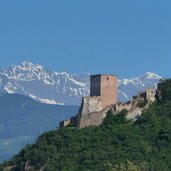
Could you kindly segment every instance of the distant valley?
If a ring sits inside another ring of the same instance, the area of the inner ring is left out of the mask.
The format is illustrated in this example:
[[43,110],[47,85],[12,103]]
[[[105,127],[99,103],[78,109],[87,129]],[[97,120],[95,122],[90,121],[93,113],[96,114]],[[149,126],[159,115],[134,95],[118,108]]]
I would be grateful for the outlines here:
[[54,129],[58,126],[59,122],[65,119],[75,115],[78,111],[78,106],[73,106],[53,105],[43,104],[29,97],[23,95],[15,94],[2,94],[1,92],[0,97],[0,162],[11,157],[24,147],[26,144],[34,142],[37,137],[46,131]]

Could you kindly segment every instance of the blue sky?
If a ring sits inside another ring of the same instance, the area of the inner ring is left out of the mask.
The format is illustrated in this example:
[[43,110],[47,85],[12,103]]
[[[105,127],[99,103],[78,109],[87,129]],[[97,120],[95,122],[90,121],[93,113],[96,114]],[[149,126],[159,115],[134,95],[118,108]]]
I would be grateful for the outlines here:
[[56,0],[31,0],[27,1],[19,0],[6,0],[0,2],[0,68],[5,67],[11,64],[18,64],[26,60],[41,64],[52,70],[59,71],[66,71],[72,73],[78,73],[89,72],[93,74],[100,73],[106,73],[117,74],[120,78],[136,76],[148,72],[154,72],[165,77],[171,77],[171,0],[145,0],[141,1],[135,0],[84,0],[64,0],[60,1]]

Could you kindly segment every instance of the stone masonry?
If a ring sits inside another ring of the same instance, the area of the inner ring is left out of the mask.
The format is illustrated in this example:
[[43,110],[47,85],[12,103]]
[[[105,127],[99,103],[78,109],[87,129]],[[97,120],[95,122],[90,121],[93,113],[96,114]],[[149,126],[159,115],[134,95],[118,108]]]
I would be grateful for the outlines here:
[[141,114],[143,110],[147,108],[151,102],[155,101],[155,98],[156,90],[152,89],[148,89],[144,92],[140,92],[137,96],[134,96],[132,100],[128,102],[123,104],[124,103],[117,102],[118,86],[118,84],[117,77],[113,75],[101,74],[97,75],[92,75],[90,81],[90,96],[88,97],[83,97],[82,99],[82,103],[79,110],[78,114],[76,116],[64,121],[60,123],[60,127],[64,127],[70,125],[74,125],[78,128],[82,128],[90,126],[97,126],[101,124],[107,113],[110,109],[112,110],[115,115],[124,109],[126,109],[128,112],[127,118],[135,120],[137,116]]
[[116,104],[117,100],[117,96],[118,84],[117,77],[113,75],[109,75],[105,74],[105,75],[100,74],[98,75],[92,75],[90,81],[90,97],[83,97],[82,104],[80,108],[79,112],[77,116],[76,126],[79,128],[82,128],[93,125],[100,125],[106,115],[107,111],[109,110],[108,108],[112,105]]
[[117,102],[118,86],[118,81],[116,76],[114,75],[100,74],[98,75],[92,75],[90,81],[90,97],[96,96],[100,96],[102,100],[102,102],[103,108],[104,108],[111,105],[116,103]]

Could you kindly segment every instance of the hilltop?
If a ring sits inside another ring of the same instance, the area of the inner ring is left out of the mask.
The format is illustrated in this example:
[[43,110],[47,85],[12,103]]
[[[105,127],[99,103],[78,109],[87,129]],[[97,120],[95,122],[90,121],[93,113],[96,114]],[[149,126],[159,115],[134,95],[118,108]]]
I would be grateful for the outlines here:
[[163,170],[167,171],[171,170],[171,166],[170,162],[171,158],[171,79],[160,82],[158,88],[156,98],[157,100],[146,110],[139,116],[135,122],[126,119],[127,110],[121,111],[118,115],[113,115],[111,111],[109,111],[106,117],[101,125],[79,129],[68,127],[59,129],[42,134],[35,144],[29,145],[11,160],[5,163],[1,166],[1,170],[11,170],[16,171],[25,170],[29,171],[34,170],[58,171],[65,170],[75,171],[78,170],[96,170],[100,171],[105,170]]

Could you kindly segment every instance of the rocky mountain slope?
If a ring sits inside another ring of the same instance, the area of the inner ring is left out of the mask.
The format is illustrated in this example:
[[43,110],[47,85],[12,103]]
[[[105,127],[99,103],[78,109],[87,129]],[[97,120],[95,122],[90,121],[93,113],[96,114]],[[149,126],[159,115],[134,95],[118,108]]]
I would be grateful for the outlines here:
[[89,74],[77,75],[76,74],[72,75],[64,72],[62,73],[53,72],[53,71],[47,69],[40,65],[34,64],[30,62],[23,62],[21,65],[17,66],[11,65],[10,67],[3,69],[0,70],[0,91],[2,92],[23,94],[31,97],[43,103],[54,104],[61,104],[70,105],[70,104],[74,105],[79,103],[81,98],[83,95],[87,95],[89,92],[88,82]]
[[[90,75],[89,73],[81,74],[71,74],[64,72],[60,73],[58,72],[54,72],[40,65],[29,62],[24,62],[19,66],[12,65],[8,68],[0,69],[0,92],[11,93],[17,93],[29,96],[40,102],[44,103],[53,104],[78,105],[81,103],[81,97],[89,95],[89,79]],[[126,101],[128,100],[139,91],[142,91],[149,87],[155,87],[161,78],[161,77],[153,73],[148,72],[145,74],[131,79],[127,79],[119,80],[119,101]]]

